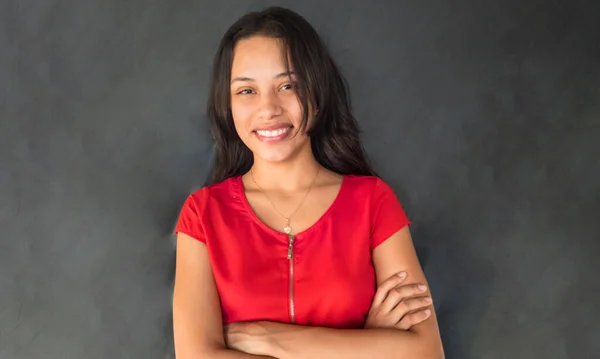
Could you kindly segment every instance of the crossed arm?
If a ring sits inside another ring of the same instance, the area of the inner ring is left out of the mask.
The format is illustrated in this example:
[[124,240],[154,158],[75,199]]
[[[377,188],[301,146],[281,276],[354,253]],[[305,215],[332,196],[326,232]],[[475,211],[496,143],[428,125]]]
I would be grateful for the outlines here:
[[[262,358],[292,359],[299,358],[394,358],[443,359],[444,355],[436,317],[432,307],[429,319],[413,326],[408,330],[380,328],[352,330],[302,326],[268,322],[246,323],[235,324],[227,329],[228,346],[224,338],[218,295],[210,267],[208,256],[203,244],[188,237],[184,234],[178,234],[177,267],[173,303],[174,330],[176,358],[180,359],[211,358],[251,359]],[[408,273],[408,283],[426,283],[426,279],[417,258],[408,227],[404,228],[374,249],[373,256],[378,285],[400,271]],[[426,295],[431,295],[428,288]]]

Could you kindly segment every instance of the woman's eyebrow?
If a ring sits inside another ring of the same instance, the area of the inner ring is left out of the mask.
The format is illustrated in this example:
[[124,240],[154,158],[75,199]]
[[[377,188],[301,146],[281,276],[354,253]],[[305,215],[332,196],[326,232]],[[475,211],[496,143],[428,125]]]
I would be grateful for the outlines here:
[[[231,83],[233,83],[237,81],[244,82],[253,82],[256,80],[255,79],[248,77],[243,76],[239,76],[232,79]],[[295,74],[293,71],[288,71],[278,74],[274,77],[275,79],[285,77],[289,77]]]

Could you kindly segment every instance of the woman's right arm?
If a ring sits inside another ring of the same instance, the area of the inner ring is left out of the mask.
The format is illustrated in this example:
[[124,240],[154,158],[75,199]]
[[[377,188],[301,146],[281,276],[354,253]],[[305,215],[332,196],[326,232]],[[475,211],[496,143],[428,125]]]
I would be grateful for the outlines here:
[[177,236],[176,269],[173,299],[173,322],[175,353],[177,359],[221,358],[226,359],[248,359],[271,358],[256,356],[237,351],[227,349],[224,340],[220,303],[205,244],[181,232]]

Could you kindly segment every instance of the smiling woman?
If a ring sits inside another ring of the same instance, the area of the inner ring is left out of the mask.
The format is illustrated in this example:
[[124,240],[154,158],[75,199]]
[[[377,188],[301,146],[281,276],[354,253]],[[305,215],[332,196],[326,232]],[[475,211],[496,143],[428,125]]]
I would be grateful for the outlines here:
[[358,125],[351,112],[344,80],[316,32],[301,16],[287,9],[274,7],[242,17],[226,33],[216,54],[208,110],[217,149],[212,183],[189,195],[183,206],[177,225],[177,258],[173,305],[176,358],[247,358],[258,357],[295,358],[443,358],[443,350],[427,282],[416,255],[409,229],[410,223],[393,190],[370,168],[361,144]]
[[[296,75],[285,68],[284,43],[277,39],[264,36],[254,36],[237,41],[231,72],[231,111],[236,131],[242,141],[250,150],[253,154],[268,162],[281,162],[293,156],[310,151],[310,142],[306,134],[299,131],[303,115],[303,110],[296,95]],[[294,68],[289,63],[288,68]],[[309,118],[313,117],[310,113]]]

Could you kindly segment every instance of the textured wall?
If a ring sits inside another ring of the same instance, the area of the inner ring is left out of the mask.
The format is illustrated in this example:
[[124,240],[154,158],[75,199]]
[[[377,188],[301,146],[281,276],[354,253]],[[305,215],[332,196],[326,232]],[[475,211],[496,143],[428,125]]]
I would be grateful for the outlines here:
[[599,282],[596,278],[600,226],[600,3],[577,1],[474,0],[470,1],[347,1],[341,6],[332,1],[105,1],[11,0],[0,2],[0,359],[63,358],[172,358],[170,303],[174,258],[172,230],[184,197],[205,182],[212,149],[203,116],[211,58],[222,33],[242,12],[272,4],[288,5],[304,14],[323,35],[348,78],[367,149],[402,200],[414,224],[412,231],[433,290],[448,358],[591,358],[600,351],[598,318]]

